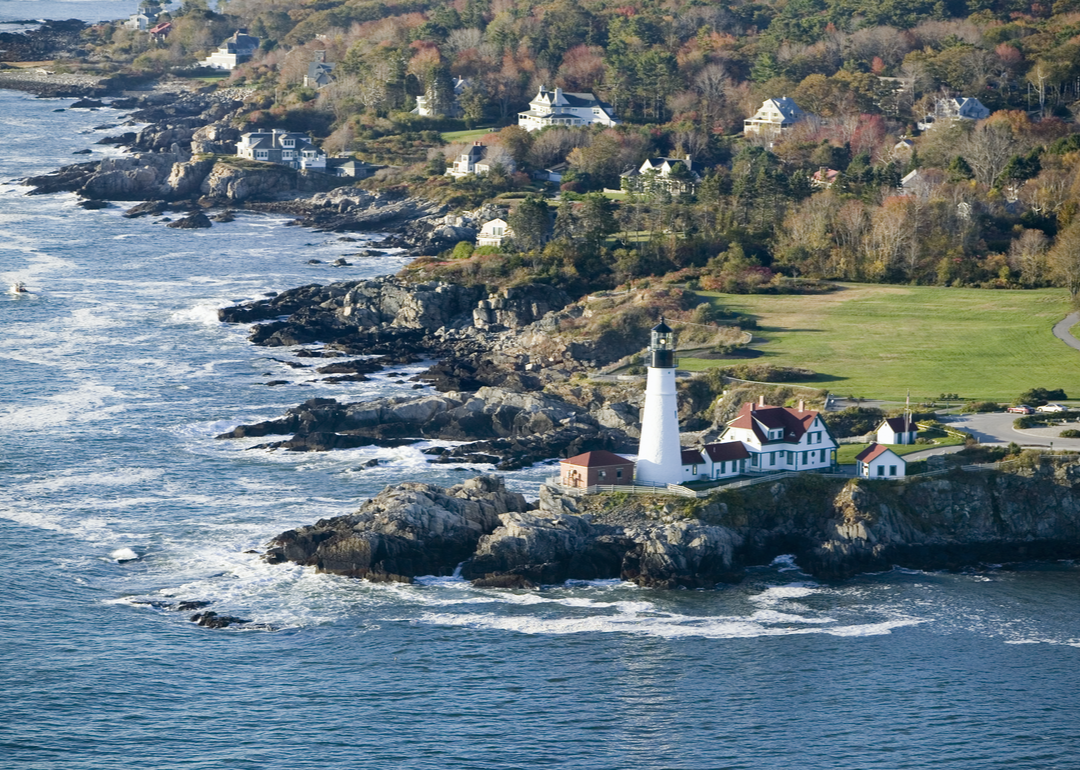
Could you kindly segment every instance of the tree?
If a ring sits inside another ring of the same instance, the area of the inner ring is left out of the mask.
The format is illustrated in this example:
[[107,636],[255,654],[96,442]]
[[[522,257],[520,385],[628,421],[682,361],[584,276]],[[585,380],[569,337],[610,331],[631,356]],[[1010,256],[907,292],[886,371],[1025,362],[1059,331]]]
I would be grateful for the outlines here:
[[1046,279],[1046,252],[1048,240],[1042,230],[1030,229],[1025,229],[1019,238],[1012,241],[1010,246],[1009,261],[1011,268],[1020,273],[1022,283],[1027,286],[1035,286]]
[[1073,221],[1064,231],[1060,233],[1048,255],[1048,261],[1052,274],[1059,285],[1066,287],[1069,291],[1074,306],[1080,306],[1080,218]]
[[523,250],[532,250],[539,249],[547,239],[550,227],[550,214],[547,202],[541,197],[534,195],[528,195],[515,209],[508,217],[507,223],[513,231],[515,243],[519,244]]
[[614,203],[601,193],[591,193],[584,196],[580,210],[577,216],[577,223],[580,236],[588,251],[594,253],[598,252],[605,238],[619,229],[614,213]]
[[992,186],[1014,153],[1017,143],[1010,128],[1006,123],[988,120],[979,123],[960,143],[960,153],[967,162],[978,182],[987,186]]

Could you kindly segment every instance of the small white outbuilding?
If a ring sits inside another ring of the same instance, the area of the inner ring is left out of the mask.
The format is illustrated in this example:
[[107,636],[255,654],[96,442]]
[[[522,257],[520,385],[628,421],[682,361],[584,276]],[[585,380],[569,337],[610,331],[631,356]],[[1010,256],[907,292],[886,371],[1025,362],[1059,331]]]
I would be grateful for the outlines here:
[[865,478],[885,480],[906,477],[906,464],[905,460],[887,447],[874,442],[856,457],[857,469],[857,475]]

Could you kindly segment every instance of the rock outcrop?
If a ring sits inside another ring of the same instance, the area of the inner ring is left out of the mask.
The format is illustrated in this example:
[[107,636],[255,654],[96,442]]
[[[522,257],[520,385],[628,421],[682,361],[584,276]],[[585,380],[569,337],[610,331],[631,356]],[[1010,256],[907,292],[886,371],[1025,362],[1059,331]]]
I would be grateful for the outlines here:
[[527,587],[576,579],[621,579],[654,588],[703,587],[740,580],[747,566],[767,564],[780,555],[793,555],[800,569],[820,579],[843,579],[900,566],[921,569],[956,569],[991,564],[1080,557],[1080,462],[1029,458],[1014,471],[972,473],[957,469],[947,475],[899,482],[826,479],[810,475],[715,495],[699,501],[668,497],[566,496],[542,486],[538,509],[506,491],[498,477],[480,477],[445,491],[422,483],[387,488],[355,514],[284,533],[271,542],[266,558],[272,562],[289,560],[339,574],[403,581],[423,574],[450,574],[460,563],[460,575],[484,587]]

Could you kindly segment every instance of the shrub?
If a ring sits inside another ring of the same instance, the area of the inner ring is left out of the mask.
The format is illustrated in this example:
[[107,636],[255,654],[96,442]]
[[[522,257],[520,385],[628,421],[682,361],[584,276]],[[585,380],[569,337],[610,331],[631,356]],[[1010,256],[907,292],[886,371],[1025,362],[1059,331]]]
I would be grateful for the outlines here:
[[965,413],[982,413],[999,411],[1000,407],[996,402],[991,402],[987,401],[983,402],[978,402],[973,401],[966,403],[962,410]]
[[1080,438],[1080,430],[1074,429],[1067,429],[1059,432],[1059,437],[1064,438]]
[[1026,429],[1034,427],[1038,424],[1035,418],[1029,416],[1026,416],[1015,419],[1012,426],[1017,429]]
[[835,436],[839,438],[843,437],[858,436],[874,431],[885,417],[884,411],[876,408],[856,407],[850,407],[838,412],[826,413],[823,417],[826,424]]
[[1039,406],[1055,400],[1065,400],[1068,398],[1063,389],[1050,390],[1043,388],[1033,388],[1020,394],[1014,402],[1014,404],[1026,404],[1034,406]]
[[450,255],[450,259],[467,259],[472,256],[474,249],[474,245],[470,242],[466,241],[462,241],[456,244]]

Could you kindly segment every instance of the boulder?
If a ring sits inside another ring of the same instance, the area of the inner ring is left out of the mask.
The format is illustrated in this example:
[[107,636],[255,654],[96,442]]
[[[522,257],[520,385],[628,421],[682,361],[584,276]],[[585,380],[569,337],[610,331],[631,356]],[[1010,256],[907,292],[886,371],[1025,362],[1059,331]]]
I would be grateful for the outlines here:
[[203,212],[197,212],[188,216],[169,223],[166,226],[170,228],[189,229],[211,228],[212,224],[209,218]]

